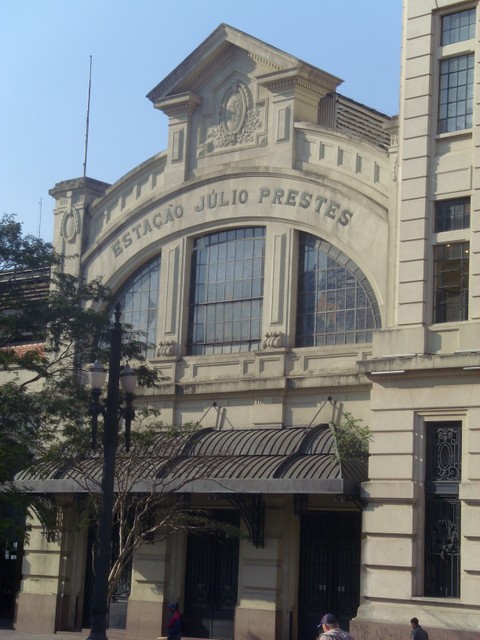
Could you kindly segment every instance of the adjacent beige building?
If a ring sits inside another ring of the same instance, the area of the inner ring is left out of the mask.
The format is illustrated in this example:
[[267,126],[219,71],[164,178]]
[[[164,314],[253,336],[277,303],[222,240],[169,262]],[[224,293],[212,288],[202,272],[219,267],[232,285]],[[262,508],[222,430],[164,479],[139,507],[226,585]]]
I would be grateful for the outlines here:
[[[130,640],[156,638],[163,630],[166,601],[178,598],[194,636],[270,640],[309,639],[324,612],[334,610],[359,640],[409,637],[409,618],[417,616],[432,638],[478,639],[480,624],[480,248],[479,195],[480,101],[478,77],[480,27],[478,2],[405,0],[400,113],[393,119],[339,94],[341,80],[229,26],[221,24],[191,55],[147,95],[169,118],[168,148],[110,185],[86,177],[59,183],[50,191],[55,200],[55,248],[66,255],[66,269],[89,280],[101,276],[121,301],[126,320],[145,330],[156,347],[147,357],[170,380],[148,398],[170,423],[202,422],[204,447],[224,447],[234,436],[239,465],[213,482],[193,483],[191,500],[200,506],[211,504],[219,516],[239,520],[249,535],[228,545],[182,536],[144,546],[135,556],[119,618]],[[55,490],[65,508],[63,537],[51,543],[35,528],[24,556],[22,591],[18,595],[16,628],[44,631],[85,625],[87,533],[76,530],[74,497],[60,478]],[[346,412],[365,422],[373,432],[368,470],[322,467],[333,446],[327,424],[341,421]]]

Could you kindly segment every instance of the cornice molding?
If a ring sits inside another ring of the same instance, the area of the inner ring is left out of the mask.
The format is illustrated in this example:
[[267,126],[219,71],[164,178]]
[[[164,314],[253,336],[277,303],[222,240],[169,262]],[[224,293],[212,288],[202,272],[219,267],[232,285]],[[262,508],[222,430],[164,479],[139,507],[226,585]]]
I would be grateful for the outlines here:
[[265,87],[271,91],[280,91],[294,87],[301,87],[321,97],[330,92],[335,91],[340,80],[319,70],[315,74],[308,69],[299,66],[259,76],[258,81],[259,85]]
[[190,91],[188,91],[183,93],[170,96],[155,101],[154,106],[155,108],[160,110],[170,117],[181,114],[191,114],[201,102],[202,98],[195,93]]

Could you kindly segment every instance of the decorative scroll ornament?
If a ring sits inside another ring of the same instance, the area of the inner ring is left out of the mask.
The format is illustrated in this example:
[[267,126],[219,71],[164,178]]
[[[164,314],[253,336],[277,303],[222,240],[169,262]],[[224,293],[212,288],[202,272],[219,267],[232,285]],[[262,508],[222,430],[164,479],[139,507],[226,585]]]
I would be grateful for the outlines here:
[[175,341],[171,340],[164,340],[160,341],[156,353],[157,357],[170,356],[174,355]]
[[437,481],[455,481],[459,482],[461,478],[461,451],[460,440],[461,434],[458,429],[450,427],[442,427],[437,429],[436,436],[434,443],[434,449],[436,465],[434,469],[434,479]]
[[283,346],[283,333],[279,331],[274,331],[272,332],[266,332],[265,337],[263,344],[263,348],[279,348]]
[[396,158],[392,165],[392,179],[395,183],[397,181],[398,173],[398,159]]
[[210,131],[208,137],[211,144],[216,148],[231,146],[254,141],[254,132],[261,126],[259,109],[254,108],[251,94],[247,86],[241,82],[237,82],[230,86],[226,92],[221,105],[219,113],[219,124],[213,127]]
[[443,516],[438,518],[434,526],[432,534],[434,552],[439,555],[442,560],[446,560],[450,556],[459,554],[459,533],[457,523],[452,521],[452,519],[446,516]]
[[78,211],[73,208],[63,214],[61,225],[61,235],[66,241],[71,243],[75,241],[76,237],[80,232],[81,226],[80,217]]

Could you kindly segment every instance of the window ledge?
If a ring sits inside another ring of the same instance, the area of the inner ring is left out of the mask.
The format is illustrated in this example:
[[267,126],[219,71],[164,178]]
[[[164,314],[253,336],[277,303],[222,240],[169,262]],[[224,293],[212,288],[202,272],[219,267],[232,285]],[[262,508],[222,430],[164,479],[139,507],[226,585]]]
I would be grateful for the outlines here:
[[439,45],[436,53],[438,59],[443,59],[460,56],[461,55],[467,55],[474,52],[475,43],[475,39],[473,38],[467,40],[463,40],[449,44],[443,45]]
[[434,596],[412,596],[410,600],[417,602],[422,602],[423,604],[444,605],[447,600],[450,603],[461,605],[462,603],[462,599],[458,597],[452,597],[444,596],[446,597]]
[[469,242],[471,233],[470,231],[470,227],[466,227],[462,229],[451,229],[447,231],[434,232],[432,235],[432,244],[444,244],[456,242]]
[[473,128],[463,129],[454,131],[439,133],[435,134],[435,140],[440,141],[447,139],[457,138],[458,139],[462,139],[472,138]]

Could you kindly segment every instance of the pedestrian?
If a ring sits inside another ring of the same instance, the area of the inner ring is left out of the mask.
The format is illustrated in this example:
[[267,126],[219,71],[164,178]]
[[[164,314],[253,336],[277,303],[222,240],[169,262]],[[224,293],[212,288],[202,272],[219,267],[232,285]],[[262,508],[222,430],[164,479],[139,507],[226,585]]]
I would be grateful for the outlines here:
[[327,613],[322,618],[320,623],[317,628],[318,633],[317,638],[323,640],[354,640],[352,635],[340,628],[337,617],[331,613]]
[[423,629],[419,623],[418,618],[414,617],[410,620],[412,630],[410,636],[411,640],[428,640],[429,637],[427,631]]
[[167,636],[168,640],[181,640],[182,632],[182,618],[178,607],[178,603],[174,602],[170,602],[168,605],[169,616],[167,622]]

